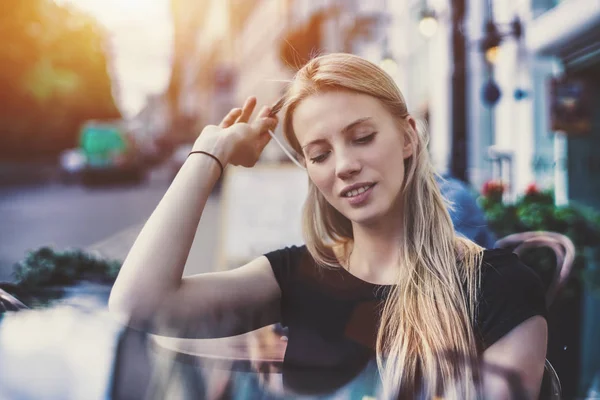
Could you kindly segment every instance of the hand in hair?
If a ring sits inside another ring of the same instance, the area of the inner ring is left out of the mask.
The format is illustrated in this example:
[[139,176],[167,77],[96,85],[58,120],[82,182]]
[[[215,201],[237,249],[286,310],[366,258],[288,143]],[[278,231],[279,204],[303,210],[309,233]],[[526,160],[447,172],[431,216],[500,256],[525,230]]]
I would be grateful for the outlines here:
[[206,150],[207,146],[217,148],[222,163],[250,167],[255,165],[265,147],[271,138],[267,130],[274,130],[279,120],[274,116],[269,116],[270,108],[265,105],[251,123],[250,118],[256,106],[256,98],[250,96],[241,108],[232,108],[218,126],[212,125],[205,127],[196,142],[195,146]]

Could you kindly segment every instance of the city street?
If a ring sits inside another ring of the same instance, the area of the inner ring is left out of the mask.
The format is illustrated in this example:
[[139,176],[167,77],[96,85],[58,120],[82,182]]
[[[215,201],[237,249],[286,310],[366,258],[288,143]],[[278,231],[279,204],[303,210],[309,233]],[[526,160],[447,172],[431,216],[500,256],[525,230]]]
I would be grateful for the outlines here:
[[[16,188],[0,188],[0,281],[10,280],[13,263],[23,259],[27,251],[48,245],[56,249],[79,248],[95,251],[106,257],[118,259],[124,258],[144,223],[160,200],[169,185],[166,173],[159,170],[151,175],[149,180],[141,185],[89,188],[76,185],[66,186],[55,184],[38,187]],[[186,274],[201,272],[200,267],[214,264],[219,211],[218,198],[211,198],[207,204],[186,269]],[[205,262],[197,263],[199,257]]]

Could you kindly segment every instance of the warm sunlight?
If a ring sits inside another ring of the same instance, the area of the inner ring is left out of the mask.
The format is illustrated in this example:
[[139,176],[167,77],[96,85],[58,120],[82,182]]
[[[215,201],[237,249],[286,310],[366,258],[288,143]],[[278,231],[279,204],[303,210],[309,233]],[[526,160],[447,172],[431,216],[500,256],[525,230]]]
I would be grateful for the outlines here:
[[59,4],[70,4],[82,10],[90,13],[99,17],[102,22],[109,25],[115,21],[120,21],[128,19],[136,19],[148,13],[152,13],[157,7],[156,1],[138,0],[54,0]]
[[102,7],[111,8],[114,10],[143,10],[144,7],[151,6],[152,2],[145,0],[55,0],[56,3],[63,4],[68,3],[80,5],[83,7],[88,7],[91,5]]
[[109,35],[111,68],[112,79],[119,88],[119,93],[116,100],[119,108],[125,115],[135,115],[144,105],[148,94],[161,92],[168,82],[171,56],[172,20],[169,0],[53,0],[59,4],[70,5],[96,18],[106,29]]

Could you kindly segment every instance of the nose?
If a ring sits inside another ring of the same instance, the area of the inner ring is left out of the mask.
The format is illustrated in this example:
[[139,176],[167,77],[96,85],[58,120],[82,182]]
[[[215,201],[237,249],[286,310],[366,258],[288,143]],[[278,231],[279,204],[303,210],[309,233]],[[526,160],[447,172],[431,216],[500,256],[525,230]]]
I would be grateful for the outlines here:
[[336,156],[336,175],[341,179],[347,179],[352,177],[361,172],[362,166],[359,160],[350,153],[352,152],[345,151],[341,151]]

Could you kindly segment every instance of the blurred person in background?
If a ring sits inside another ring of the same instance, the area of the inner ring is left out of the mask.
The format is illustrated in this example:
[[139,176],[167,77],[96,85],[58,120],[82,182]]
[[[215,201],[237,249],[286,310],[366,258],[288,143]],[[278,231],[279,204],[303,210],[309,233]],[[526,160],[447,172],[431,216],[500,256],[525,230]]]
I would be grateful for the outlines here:
[[455,229],[456,233],[464,236],[486,249],[493,249],[495,246],[496,238],[493,232],[489,228],[483,211],[477,203],[476,197],[465,183],[449,174],[442,176],[436,176],[438,185],[443,196],[450,202],[449,213]]
[[386,398],[431,398],[438,395],[446,399],[499,398],[537,398],[540,389],[546,352],[547,332],[544,290],[539,278],[511,252],[497,249],[489,250],[456,233],[428,155],[426,133],[418,129],[396,84],[381,68],[359,57],[347,54],[333,54],[316,57],[299,70],[284,96],[283,131],[290,146],[297,152],[310,180],[303,216],[305,245],[274,250],[235,270],[181,277],[205,203],[227,164],[254,167],[279,120],[265,107],[251,120],[256,100],[250,97],[242,107],[231,110],[219,126],[205,126],[189,156],[141,232],[124,263],[110,295],[109,307],[131,325],[164,335],[201,338],[233,336],[279,322],[288,327],[289,335],[283,367],[283,384],[295,393],[315,394],[343,386],[375,362],[383,391],[371,395]]

